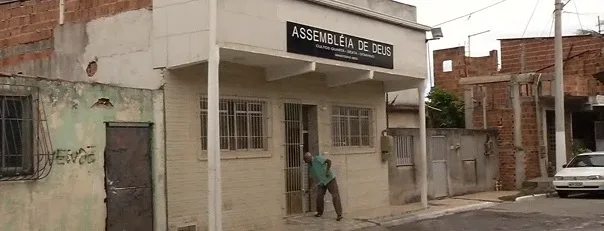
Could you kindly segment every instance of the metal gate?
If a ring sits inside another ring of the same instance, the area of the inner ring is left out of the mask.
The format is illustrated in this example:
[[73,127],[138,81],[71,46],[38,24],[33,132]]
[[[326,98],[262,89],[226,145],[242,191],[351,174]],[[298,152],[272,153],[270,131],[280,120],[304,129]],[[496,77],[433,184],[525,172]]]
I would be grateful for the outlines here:
[[434,198],[440,198],[448,196],[448,176],[446,156],[448,150],[445,136],[432,136],[430,144],[430,153],[432,157],[432,168],[433,188]]
[[126,231],[153,230],[153,198],[151,174],[150,146],[151,134],[151,127],[147,124],[142,125],[136,124],[108,124],[106,132],[105,163],[106,185],[106,191],[107,197],[106,202],[107,210],[106,231]]
[[306,165],[303,161],[303,157],[304,143],[303,134],[306,129],[303,118],[303,105],[286,103],[284,106],[284,122],[285,142],[284,146],[285,150],[284,163],[285,180],[286,208],[287,215],[304,213],[308,208],[309,194],[305,193],[308,183],[308,173]]

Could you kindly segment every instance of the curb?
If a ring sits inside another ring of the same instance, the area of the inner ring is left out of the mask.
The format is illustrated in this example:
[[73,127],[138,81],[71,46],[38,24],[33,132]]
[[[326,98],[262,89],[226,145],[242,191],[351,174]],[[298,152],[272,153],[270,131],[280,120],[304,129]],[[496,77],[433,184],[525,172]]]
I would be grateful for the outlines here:
[[557,194],[554,192],[550,193],[546,193],[540,194],[529,195],[520,197],[518,197],[514,200],[517,202],[527,201],[530,200],[534,200],[540,198],[544,198],[555,197]]
[[530,195],[518,197],[514,200],[517,202],[520,202],[525,201],[534,200],[538,198],[543,198],[547,196],[547,194],[537,194],[533,195]]
[[444,210],[427,213],[415,215],[403,218],[397,219],[392,220],[380,223],[379,222],[379,226],[386,227],[402,225],[403,224],[418,221],[437,218],[448,215],[465,212],[483,209],[497,205],[500,203],[490,202],[483,202],[481,203],[464,206],[446,209]]

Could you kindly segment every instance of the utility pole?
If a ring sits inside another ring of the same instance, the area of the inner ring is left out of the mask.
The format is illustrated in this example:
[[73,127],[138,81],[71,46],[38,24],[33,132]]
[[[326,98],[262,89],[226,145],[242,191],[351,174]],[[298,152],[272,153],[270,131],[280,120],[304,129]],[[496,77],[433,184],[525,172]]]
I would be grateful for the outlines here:
[[428,208],[428,184],[427,161],[428,163],[427,154],[427,147],[426,140],[427,140],[425,104],[425,100],[426,80],[423,80],[419,85],[418,89],[419,103],[419,131],[420,153],[420,181],[421,189],[420,187],[421,197],[421,204],[423,208]]
[[602,32],[601,29],[602,21],[600,20],[600,16],[598,16],[598,25],[597,23],[598,27],[598,31],[601,35]]
[[561,18],[563,7],[561,0],[555,0],[555,37],[554,41],[555,55],[555,132],[556,170],[558,171],[562,170],[562,165],[566,164],[567,159],[566,156],[565,116],[564,97],[563,65],[563,52],[562,29],[562,18]]
[[[428,163],[427,154],[427,146],[426,142],[427,138],[426,117],[426,113],[425,109],[426,107],[425,101],[426,95],[426,89],[429,89],[432,85],[429,75],[427,78],[421,81],[421,82],[418,86],[419,110],[419,115],[420,157],[420,186],[421,204],[423,208],[428,208],[428,174],[427,161]],[[431,68],[430,63],[431,53],[428,45],[429,41],[437,40],[443,37],[441,28],[432,28],[431,31],[432,38],[425,40],[426,44],[426,53],[429,66],[428,70]],[[429,86],[425,85],[429,83]]]
[[222,225],[221,178],[221,155],[219,146],[220,142],[219,138],[220,134],[219,129],[219,62],[220,60],[219,49],[217,45],[217,0],[209,0],[209,41],[208,46],[209,50],[207,75],[208,81],[207,96],[208,100],[207,143],[208,171],[208,229],[212,231],[222,231]]

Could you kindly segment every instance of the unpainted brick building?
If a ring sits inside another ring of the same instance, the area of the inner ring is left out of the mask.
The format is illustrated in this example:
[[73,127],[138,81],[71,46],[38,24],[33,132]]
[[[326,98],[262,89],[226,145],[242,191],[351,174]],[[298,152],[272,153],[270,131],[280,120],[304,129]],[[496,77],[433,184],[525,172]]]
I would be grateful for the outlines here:
[[[542,176],[552,176],[555,171],[555,151],[553,83],[554,51],[553,38],[520,38],[500,40],[501,46],[501,64],[498,71],[498,59],[496,51],[491,51],[488,57],[466,57],[464,47],[459,47],[434,51],[435,86],[454,92],[466,102],[466,123],[469,128],[493,128],[499,130],[500,170],[500,179],[506,189],[516,188],[525,181]],[[604,70],[604,37],[587,35],[585,36],[567,36],[563,38],[564,50],[564,85],[566,112],[567,149],[568,157],[572,156],[573,146],[596,150],[596,141],[593,128],[602,117],[596,102],[596,96],[602,94],[602,84],[594,77]],[[459,84],[462,78],[471,77],[513,74],[536,73],[535,77],[527,82],[520,83],[522,146],[526,155],[519,160],[515,157],[514,136],[514,118],[510,91],[510,81],[492,81],[487,83],[468,85]],[[524,166],[522,171],[517,171],[517,166]]]

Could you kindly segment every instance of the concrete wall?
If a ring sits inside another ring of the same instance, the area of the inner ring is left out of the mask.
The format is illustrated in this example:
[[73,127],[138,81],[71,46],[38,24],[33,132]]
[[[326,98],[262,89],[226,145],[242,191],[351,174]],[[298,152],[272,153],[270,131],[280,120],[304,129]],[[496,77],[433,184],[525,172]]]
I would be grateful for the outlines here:
[[[69,23],[62,26],[58,26],[54,29],[52,38],[31,44],[22,44],[9,48],[4,57],[19,56],[30,50],[34,52],[41,45],[51,50],[52,54],[44,59],[25,60],[11,65],[0,66],[1,70],[13,73],[21,72],[28,75],[33,75],[79,82],[91,82],[109,84],[118,86],[151,89],[158,89],[162,83],[161,72],[152,68],[151,63],[150,36],[151,30],[151,12],[145,9],[122,13],[112,17],[95,19],[89,22],[83,22]],[[89,76],[86,71],[90,62],[95,62],[97,67],[93,75]]]
[[[255,97],[266,100],[270,108],[268,122],[269,131],[268,150],[259,152],[229,151],[222,152],[223,223],[226,230],[284,230],[282,217],[286,215],[285,208],[284,161],[282,157],[284,152],[283,102],[302,102],[318,105],[319,145],[320,151],[333,161],[333,168],[336,172],[345,213],[357,210],[375,208],[388,205],[388,171],[386,165],[381,162],[378,147],[363,149],[342,150],[331,147],[331,104],[342,104],[368,106],[374,110],[374,124],[372,130],[374,135],[385,128],[385,100],[382,83],[370,82],[353,84],[327,89],[324,76],[312,74],[271,82],[266,82],[263,69],[225,63],[221,63],[221,96]],[[206,152],[201,150],[200,137],[199,101],[201,93],[206,92],[206,65],[189,67],[179,71],[170,72],[165,85],[166,103],[167,159],[169,214],[170,230],[174,230],[178,227],[194,224],[203,229],[207,224],[207,169]]]
[[388,95],[388,99],[392,105],[411,105],[418,106],[419,104],[418,90],[416,89],[411,89],[407,90],[393,92],[389,92]]
[[[291,0],[259,0],[255,1],[223,0],[218,2],[218,41],[221,46],[238,45],[253,47],[263,53],[280,52],[286,52],[286,21],[291,21],[307,25],[387,43],[394,45],[394,69],[409,76],[420,77],[426,76],[425,41],[425,33],[346,12],[330,8],[307,1]],[[207,0],[184,1],[180,0],[154,0],[154,22],[154,58],[156,67],[177,66],[201,62],[207,58],[207,33],[208,27]],[[363,7],[375,7],[380,6],[378,10],[383,9],[385,1],[378,1],[371,3],[367,1],[353,1]],[[388,1],[389,4],[405,6],[406,10],[399,13],[411,18],[412,7]],[[349,22],[354,22],[356,26],[351,27]],[[189,14],[184,12],[195,12]]]
[[388,114],[388,118],[389,128],[419,128],[419,113],[416,109],[415,111],[411,110],[407,110],[403,111],[402,110],[398,111],[389,111]]
[[[433,191],[435,182],[432,180],[434,176],[431,163],[432,158],[431,150],[434,146],[431,141],[431,136],[445,136],[447,147],[460,146],[456,149],[450,149],[445,153],[447,165],[448,195],[453,196],[477,192],[494,190],[494,180],[498,178],[499,174],[499,164],[496,131],[486,130],[448,129],[428,129],[428,135],[427,142],[428,152],[427,157],[430,162],[428,164],[429,196],[431,199],[434,195]],[[397,166],[396,161],[396,153],[392,152],[388,166],[389,171],[390,197],[391,204],[399,205],[419,201],[420,197],[419,172],[419,165],[421,160],[419,156],[419,144],[415,141],[419,140],[419,129],[398,129],[394,128],[389,130],[389,135],[396,137],[399,136],[412,136],[414,141],[414,153],[413,157],[414,161],[413,165]],[[489,155],[485,155],[485,148],[484,144],[487,140],[488,134],[495,143],[493,145],[494,149]]]
[[[105,85],[30,79],[32,78],[11,78],[1,77],[0,82],[4,86],[14,87],[16,85],[39,87],[39,108],[44,114],[39,115],[41,120],[46,120],[47,128],[37,134],[41,141],[45,138],[50,139],[52,146],[48,146],[54,154],[52,168],[46,178],[35,181],[0,182],[0,198],[3,198],[0,208],[0,226],[4,230],[38,230],[42,231],[61,230],[105,230],[106,209],[104,201],[106,197],[104,168],[105,128],[105,121],[150,122],[161,121],[162,117],[158,117],[160,108],[154,101],[161,100],[161,95],[151,90],[127,89]],[[154,144],[152,158],[154,168],[153,172],[155,199],[162,202],[164,177],[163,156],[163,145],[160,138],[158,143]],[[64,149],[76,150],[80,148],[84,149],[93,156],[88,156],[86,161],[66,163],[65,156],[53,151]],[[101,98],[108,98],[114,107],[101,107],[93,106]],[[165,219],[161,217],[163,208],[156,206],[157,214],[156,220],[158,227],[165,223]],[[153,128],[163,133],[163,128],[160,123]]]

